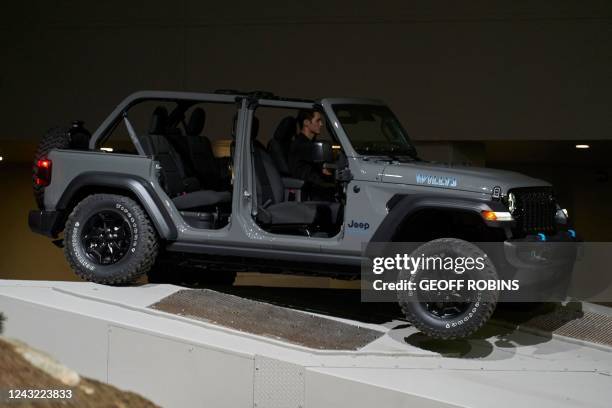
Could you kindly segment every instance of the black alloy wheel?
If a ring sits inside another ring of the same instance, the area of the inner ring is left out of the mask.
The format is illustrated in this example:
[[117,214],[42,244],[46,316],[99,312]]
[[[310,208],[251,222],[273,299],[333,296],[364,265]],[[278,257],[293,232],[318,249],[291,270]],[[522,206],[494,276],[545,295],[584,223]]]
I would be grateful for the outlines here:
[[465,313],[470,307],[470,303],[466,302],[427,302],[422,304],[427,311],[438,318],[445,319],[452,319],[457,317]]
[[112,211],[106,210],[95,214],[87,220],[82,230],[81,237],[81,243],[86,255],[91,261],[100,265],[111,265],[116,263],[123,258],[129,249],[132,241],[132,235],[129,221],[126,216],[117,211]]

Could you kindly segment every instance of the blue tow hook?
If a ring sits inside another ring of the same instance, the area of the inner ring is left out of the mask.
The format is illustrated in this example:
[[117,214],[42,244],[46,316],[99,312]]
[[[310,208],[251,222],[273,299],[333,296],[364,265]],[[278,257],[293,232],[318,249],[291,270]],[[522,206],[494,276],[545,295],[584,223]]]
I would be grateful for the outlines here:
[[537,235],[540,241],[546,241],[547,239],[545,234],[543,233],[538,233]]
[[576,237],[576,231],[572,229],[568,229],[568,231],[567,231],[571,238],[575,239]]

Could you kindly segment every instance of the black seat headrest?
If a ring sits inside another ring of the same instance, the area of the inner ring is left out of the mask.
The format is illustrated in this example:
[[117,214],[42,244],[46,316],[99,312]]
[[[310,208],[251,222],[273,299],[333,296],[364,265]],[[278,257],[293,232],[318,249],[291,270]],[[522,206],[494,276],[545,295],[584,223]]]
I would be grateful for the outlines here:
[[162,106],[157,106],[153,112],[150,123],[149,130],[149,134],[164,134],[167,124],[168,116],[168,112],[166,108]]
[[197,107],[199,108],[194,109],[191,115],[186,127],[186,131],[187,135],[196,136],[200,135],[203,130],[205,126],[206,118],[206,113],[203,108]]
[[277,127],[274,133],[273,138],[279,141],[286,141],[290,139],[297,134],[297,119],[291,116],[286,116],[288,117],[283,118]]

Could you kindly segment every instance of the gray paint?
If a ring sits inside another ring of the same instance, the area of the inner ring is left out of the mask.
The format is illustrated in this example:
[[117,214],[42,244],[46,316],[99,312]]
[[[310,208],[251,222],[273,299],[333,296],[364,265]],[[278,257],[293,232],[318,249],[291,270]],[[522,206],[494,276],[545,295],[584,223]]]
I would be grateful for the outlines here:
[[518,186],[525,187],[550,186],[548,182],[523,175],[519,173],[502,170],[478,167],[471,167],[452,165],[452,166],[433,163],[395,163],[384,167],[382,182],[388,183],[404,184],[432,189],[442,189],[447,190],[447,188],[433,185],[417,186],[417,174],[424,174],[441,177],[451,177],[457,179],[457,185],[454,189],[477,193],[491,194],[493,186],[500,186],[504,194],[510,189]]
[[57,209],[62,210],[68,209],[72,203],[77,199],[81,189],[85,188],[89,190],[97,188],[103,189],[108,188],[126,190],[132,193],[144,208],[159,234],[163,238],[169,240],[175,240],[177,236],[175,225],[168,215],[164,205],[159,196],[153,189],[151,183],[144,179],[129,173],[93,172],[86,171],[73,178],[63,192],[60,199],[56,205]]
[[48,210],[54,210],[58,201],[60,200],[64,192],[71,182],[78,176],[86,172],[104,172],[120,174],[131,174],[142,178],[149,181],[152,177],[153,171],[153,164],[150,158],[135,155],[115,154],[110,154],[98,151],[81,151],[55,150],[48,154],[53,163],[51,184],[45,188],[45,208]]
[[[340,142],[349,159],[349,167],[354,179],[348,184],[344,223],[339,233],[334,238],[313,238],[269,233],[258,226],[252,215],[256,213],[256,186],[249,140],[253,109],[243,97],[238,113],[234,162],[235,173],[231,222],[222,229],[214,230],[197,229],[186,224],[156,179],[153,161],[148,157],[97,152],[55,151],[50,156],[53,161],[53,179],[45,195],[46,209],[54,209],[63,192],[73,179],[83,172],[100,171],[122,174],[132,174],[147,180],[159,196],[178,231],[176,241],[187,244],[183,248],[192,248],[199,243],[214,252],[254,254],[269,251],[281,259],[292,259],[295,255],[326,254],[318,258],[325,260],[327,256],[341,256],[358,257],[388,213],[385,203],[396,194],[415,195],[437,194],[450,200],[463,197],[469,199],[486,200],[494,186],[500,186],[504,195],[510,188],[532,186],[548,186],[546,182],[511,172],[476,168],[452,167],[418,162],[404,163],[361,157],[353,149],[332,108],[333,103],[382,104],[380,101],[350,98],[321,99],[320,103],[329,119]],[[235,101],[237,96],[210,94],[146,91],[130,95],[120,104],[93,135],[91,142],[92,147],[115,120],[120,120],[122,112],[136,101],[146,98],[188,99],[192,100],[226,102]],[[454,177],[457,182],[456,186],[446,188],[416,184],[417,173]],[[274,101],[275,105],[291,108],[301,108],[313,105],[309,103],[288,101]],[[359,231],[346,227],[353,220],[369,223],[370,229]],[[475,211],[481,211],[487,204],[475,204]],[[359,193],[354,192],[353,186],[359,186]],[[353,262],[349,257],[345,261]]]

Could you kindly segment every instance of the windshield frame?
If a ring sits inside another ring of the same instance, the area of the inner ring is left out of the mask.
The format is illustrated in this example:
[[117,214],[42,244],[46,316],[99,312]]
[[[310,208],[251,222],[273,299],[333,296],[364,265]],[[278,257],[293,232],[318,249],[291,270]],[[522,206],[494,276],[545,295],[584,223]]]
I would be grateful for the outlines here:
[[[387,157],[393,160],[405,160],[409,161],[418,160],[416,150],[408,134],[395,114],[386,104],[381,101],[369,99],[353,98],[327,98],[320,101],[324,108],[338,137],[343,145],[344,149],[348,157]],[[395,126],[408,147],[408,151],[393,152],[394,149],[374,151],[368,153],[358,149],[353,143],[348,131],[342,123],[336,114],[336,108],[341,105],[356,105],[369,106],[374,109],[378,109],[382,108],[387,111],[395,121]]]

